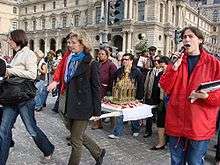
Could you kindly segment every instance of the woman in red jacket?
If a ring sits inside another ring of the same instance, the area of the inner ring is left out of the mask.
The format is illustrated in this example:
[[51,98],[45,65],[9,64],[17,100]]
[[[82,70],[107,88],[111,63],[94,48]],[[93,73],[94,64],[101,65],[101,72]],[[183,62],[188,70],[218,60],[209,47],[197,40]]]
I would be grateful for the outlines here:
[[89,118],[93,115],[98,117],[101,113],[101,101],[100,94],[99,71],[99,67],[98,62],[92,59],[92,57],[90,53],[91,49],[88,42],[88,38],[84,30],[72,33],[68,36],[67,45],[69,50],[64,56],[58,66],[54,74],[54,81],[48,86],[48,90],[51,91],[59,84],[61,88],[61,95],[66,95],[65,108],[64,116],[69,120],[70,127],[71,137],[72,152],[69,161],[69,165],[79,165],[82,153],[82,147],[83,145],[89,150],[96,161],[96,165],[101,165],[105,154],[105,149],[101,149],[91,138],[86,135],[85,131],[87,126],[89,122]]
[[201,83],[218,80],[220,79],[220,63],[217,59],[206,52],[202,47],[204,40],[204,38],[201,31],[195,27],[185,27],[183,30],[181,35],[185,49],[184,53],[179,54],[179,59],[173,64],[169,65],[160,80],[160,85],[170,97],[167,108],[165,128],[166,134],[170,136],[169,140],[169,144],[171,155],[171,165],[180,165],[186,163],[194,165],[202,165],[204,162],[204,157],[206,153],[209,140],[215,135],[215,127],[218,109],[220,105],[220,90],[208,92],[202,91],[204,90],[196,91],[196,90]]

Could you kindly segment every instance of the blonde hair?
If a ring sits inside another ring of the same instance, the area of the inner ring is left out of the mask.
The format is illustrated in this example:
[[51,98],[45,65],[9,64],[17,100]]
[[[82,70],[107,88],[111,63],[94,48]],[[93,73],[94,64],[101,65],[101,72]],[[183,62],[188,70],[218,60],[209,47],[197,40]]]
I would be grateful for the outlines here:
[[72,30],[69,35],[70,40],[72,38],[77,38],[77,39],[80,43],[81,44],[83,45],[84,49],[84,50],[86,53],[90,53],[92,49],[91,42],[92,44],[91,39],[88,35],[86,31],[81,29],[80,30],[78,29],[74,30]]

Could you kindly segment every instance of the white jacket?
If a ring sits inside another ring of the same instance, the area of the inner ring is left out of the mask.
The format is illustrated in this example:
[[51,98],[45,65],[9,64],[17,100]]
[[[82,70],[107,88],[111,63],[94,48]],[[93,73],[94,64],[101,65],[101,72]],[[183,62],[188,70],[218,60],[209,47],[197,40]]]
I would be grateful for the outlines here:
[[31,50],[27,46],[17,52],[10,64],[11,67],[6,69],[10,75],[12,75],[24,78],[32,79],[36,79],[37,73],[37,58],[34,52]]

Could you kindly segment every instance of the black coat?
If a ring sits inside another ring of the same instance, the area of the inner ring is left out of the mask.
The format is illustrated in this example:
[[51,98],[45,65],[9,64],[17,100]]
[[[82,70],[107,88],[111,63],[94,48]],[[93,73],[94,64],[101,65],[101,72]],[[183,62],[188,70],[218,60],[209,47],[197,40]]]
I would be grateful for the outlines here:
[[67,89],[66,108],[66,117],[70,119],[87,120],[93,115],[99,116],[101,113],[101,104],[100,91],[99,70],[99,64],[96,60],[92,60],[92,56],[90,54],[86,54],[86,55],[83,61],[79,62],[78,66],[75,73],[73,77],[67,85]]
[[[132,66],[131,71],[129,75],[130,78],[134,80],[135,80],[136,86],[137,84],[136,88],[137,86],[136,93],[136,99],[140,100],[143,99],[144,93],[144,84],[143,75],[140,70],[141,69],[136,68],[138,67]],[[114,82],[118,81],[117,80],[117,78],[121,79],[123,75],[124,71],[124,67],[123,66],[117,70],[114,75]]]

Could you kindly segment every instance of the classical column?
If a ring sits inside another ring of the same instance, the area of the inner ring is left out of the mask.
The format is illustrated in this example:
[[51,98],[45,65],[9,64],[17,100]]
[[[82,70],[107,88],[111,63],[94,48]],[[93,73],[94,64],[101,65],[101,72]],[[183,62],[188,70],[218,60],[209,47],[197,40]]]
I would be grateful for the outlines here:
[[48,42],[50,42],[47,35],[46,36],[46,37],[44,41],[45,41],[45,54],[46,56],[49,51],[50,49],[50,43]]
[[148,6],[147,1],[145,1],[144,14],[144,21],[147,21],[147,17],[148,13],[147,15],[148,11]]
[[92,11],[92,24],[95,25],[96,23],[96,9],[95,7]]
[[128,14],[128,0],[125,0],[124,3],[124,18],[126,21]]
[[39,48],[39,40],[40,39],[36,38],[34,40],[34,51],[38,50]]
[[123,41],[122,50],[125,54],[126,50],[126,31],[124,31],[123,34]]
[[131,38],[132,32],[128,31],[128,35],[127,39],[128,37],[127,44],[127,52],[130,53],[131,49],[131,43],[132,45]]
[[133,17],[133,0],[129,0],[129,14],[128,12],[129,16],[129,19],[132,19]]

